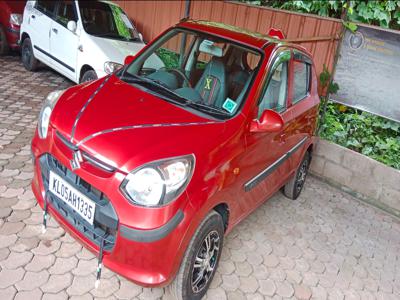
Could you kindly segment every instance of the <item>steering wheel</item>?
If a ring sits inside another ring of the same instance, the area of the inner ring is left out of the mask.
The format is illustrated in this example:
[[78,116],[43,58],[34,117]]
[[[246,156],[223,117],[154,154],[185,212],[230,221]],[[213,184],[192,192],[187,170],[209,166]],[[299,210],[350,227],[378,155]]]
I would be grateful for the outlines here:
[[184,72],[179,69],[171,69],[167,71],[173,72],[179,75],[183,81],[183,85],[181,86],[185,87],[189,87],[192,88],[191,84],[188,78]]

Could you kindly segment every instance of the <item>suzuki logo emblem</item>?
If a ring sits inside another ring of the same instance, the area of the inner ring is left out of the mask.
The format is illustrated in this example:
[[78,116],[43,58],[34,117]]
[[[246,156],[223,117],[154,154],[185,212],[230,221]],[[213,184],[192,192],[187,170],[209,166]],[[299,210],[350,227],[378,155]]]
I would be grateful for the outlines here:
[[82,155],[79,149],[73,153],[73,158],[74,159],[70,160],[71,167],[73,170],[81,168],[80,167],[80,163],[84,162],[83,161]]

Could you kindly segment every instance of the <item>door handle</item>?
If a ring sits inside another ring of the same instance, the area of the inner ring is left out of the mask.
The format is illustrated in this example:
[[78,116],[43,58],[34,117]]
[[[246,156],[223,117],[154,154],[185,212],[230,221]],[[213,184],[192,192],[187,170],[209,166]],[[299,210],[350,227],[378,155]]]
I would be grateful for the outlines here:
[[56,35],[58,32],[59,31],[55,28],[52,28],[52,30]]

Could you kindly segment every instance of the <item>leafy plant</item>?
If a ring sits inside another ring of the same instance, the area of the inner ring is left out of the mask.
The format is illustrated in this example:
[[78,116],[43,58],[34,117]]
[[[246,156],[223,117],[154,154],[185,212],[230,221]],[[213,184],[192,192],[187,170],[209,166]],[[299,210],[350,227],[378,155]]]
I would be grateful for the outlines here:
[[348,0],[264,0],[252,1],[240,0],[243,2],[293,11],[315,14],[326,17],[341,18],[342,15],[345,9],[347,9],[347,16],[350,21],[357,22],[366,23],[392,29],[400,29],[400,0],[384,0],[378,1]]
[[329,71],[325,64],[323,66],[323,70],[320,75],[320,84],[323,89],[326,89],[328,86],[328,88],[327,92],[330,94],[336,94],[339,89],[339,85],[337,83],[333,82],[332,74]]
[[399,29],[400,21],[400,1],[398,0],[369,1],[353,1],[349,1],[352,8],[351,14],[349,10],[348,18],[352,21],[371,24],[387,28],[391,27],[392,28]]
[[357,30],[358,26],[354,23],[352,22],[342,21],[344,26],[349,30],[354,33]]
[[[319,132],[321,137],[375,159],[389,166],[400,169],[400,124],[369,113],[360,111],[341,104],[335,104],[332,102],[328,101],[326,97],[321,97],[321,117],[319,120]],[[320,83],[323,88],[327,88],[330,94],[337,92],[339,88],[338,84],[333,81],[331,73],[324,64],[323,71],[320,75]]]
[[321,125],[320,136],[325,139],[366,155],[389,166],[400,169],[400,124],[396,122],[365,112],[364,112],[338,104],[328,102],[323,125]]

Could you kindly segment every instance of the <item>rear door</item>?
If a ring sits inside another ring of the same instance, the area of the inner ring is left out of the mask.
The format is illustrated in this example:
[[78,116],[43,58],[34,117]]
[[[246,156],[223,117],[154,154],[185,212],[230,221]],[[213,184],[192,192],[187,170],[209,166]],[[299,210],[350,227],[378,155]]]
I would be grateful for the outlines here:
[[285,134],[286,141],[291,152],[290,160],[291,162],[291,171],[293,172],[298,166],[303,156],[309,138],[314,134],[316,125],[316,119],[318,115],[318,109],[319,99],[317,91],[317,81],[312,61],[308,56],[299,50],[293,49],[293,57],[291,63],[290,83],[291,96],[288,105],[288,109],[291,113],[291,117],[290,126]]
[[54,68],[74,81],[76,80],[76,66],[78,50],[79,37],[76,32],[70,31],[67,27],[68,21],[74,21],[76,24],[78,20],[77,9],[76,11],[75,1],[69,0],[58,1],[54,20],[51,24],[50,39],[50,48],[53,58],[53,64]]
[[50,52],[50,32],[52,20],[54,17],[55,9],[58,1],[53,1],[37,0],[34,5],[33,9],[25,12],[29,13],[28,20],[29,35],[31,39],[32,45],[34,51],[35,57],[44,62],[51,65]]

